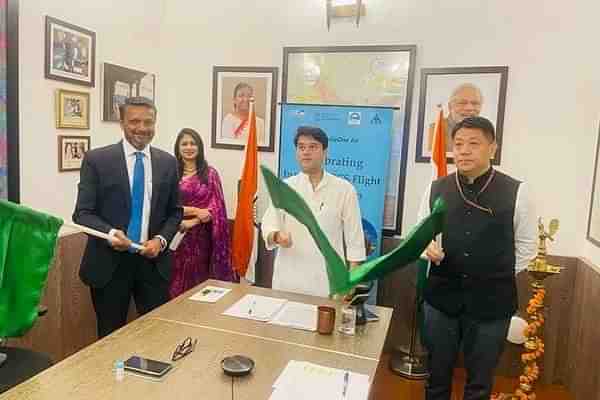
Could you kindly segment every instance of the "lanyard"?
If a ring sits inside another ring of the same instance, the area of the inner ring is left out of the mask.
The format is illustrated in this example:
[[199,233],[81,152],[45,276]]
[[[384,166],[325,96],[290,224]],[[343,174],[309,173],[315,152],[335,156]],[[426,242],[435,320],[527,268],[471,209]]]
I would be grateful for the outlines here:
[[[465,203],[484,212],[489,213],[492,217],[494,214],[491,208],[483,206],[466,198],[464,194],[463,190],[458,177],[458,172],[455,173],[455,179],[456,185],[460,195]],[[487,180],[475,197],[475,202],[479,197],[488,187],[495,175],[495,171],[493,168]]]

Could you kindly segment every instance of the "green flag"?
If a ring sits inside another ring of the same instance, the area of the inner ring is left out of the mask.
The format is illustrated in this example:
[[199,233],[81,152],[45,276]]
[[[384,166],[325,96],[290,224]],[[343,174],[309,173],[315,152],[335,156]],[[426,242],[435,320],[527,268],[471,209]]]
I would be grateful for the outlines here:
[[436,199],[430,215],[413,228],[402,243],[389,253],[366,262],[348,272],[344,261],[336,252],[319,226],[317,221],[310,209],[301,197],[288,185],[275,176],[270,170],[261,165],[261,170],[273,203],[274,207],[284,210],[295,218],[306,227],[325,259],[329,281],[330,294],[347,292],[359,283],[374,280],[404,267],[417,260],[428,245],[442,229],[446,206],[442,199]]
[[0,337],[17,337],[26,333],[37,319],[38,306],[47,277],[50,265],[54,257],[58,231],[63,223],[61,219],[44,214],[10,202],[0,200]]

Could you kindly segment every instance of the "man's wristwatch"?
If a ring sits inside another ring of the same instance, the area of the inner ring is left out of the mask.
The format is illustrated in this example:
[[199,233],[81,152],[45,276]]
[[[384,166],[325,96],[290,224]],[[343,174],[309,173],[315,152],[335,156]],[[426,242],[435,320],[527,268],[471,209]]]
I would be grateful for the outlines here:
[[165,238],[164,238],[160,235],[156,235],[155,238],[159,239],[160,243],[160,250],[161,252],[165,250],[167,246],[167,242]]

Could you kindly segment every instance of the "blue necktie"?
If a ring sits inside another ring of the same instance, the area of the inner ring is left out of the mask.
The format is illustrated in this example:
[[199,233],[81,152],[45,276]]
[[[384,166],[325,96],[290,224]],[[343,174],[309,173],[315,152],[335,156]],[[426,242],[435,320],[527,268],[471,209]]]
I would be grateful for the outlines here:
[[127,237],[135,243],[139,243],[141,238],[142,219],[144,198],[144,186],[145,176],[143,159],[144,155],[142,152],[135,152],[136,159],[133,172],[133,179],[131,195],[131,212],[130,219],[127,231]]

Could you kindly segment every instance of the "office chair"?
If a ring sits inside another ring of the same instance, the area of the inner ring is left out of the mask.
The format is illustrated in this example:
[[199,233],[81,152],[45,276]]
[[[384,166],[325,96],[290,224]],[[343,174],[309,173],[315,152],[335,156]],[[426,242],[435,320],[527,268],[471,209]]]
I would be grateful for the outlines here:
[[62,220],[0,199],[0,393],[5,391],[47,368],[52,364],[48,356],[26,349],[2,345],[2,339],[21,337],[27,333],[39,316],[45,314],[46,310],[39,308],[40,299],[47,280],[49,268],[54,257],[57,239]]
[[[53,365],[51,358],[45,354],[36,352],[31,350],[17,347],[3,345],[3,339],[0,339],[0,394],[32,377]],[[40,316],[44,315],[47,311],[46,307],[41,307],[37,314]]]

